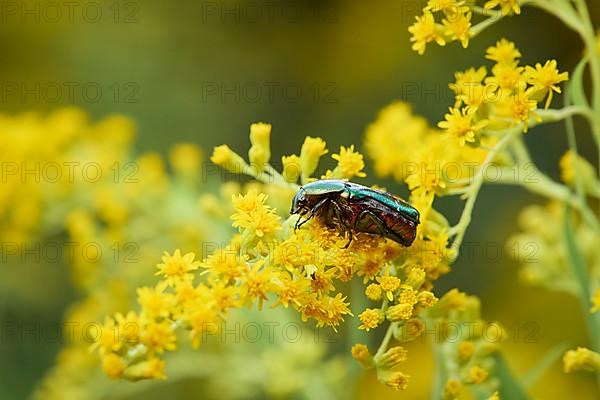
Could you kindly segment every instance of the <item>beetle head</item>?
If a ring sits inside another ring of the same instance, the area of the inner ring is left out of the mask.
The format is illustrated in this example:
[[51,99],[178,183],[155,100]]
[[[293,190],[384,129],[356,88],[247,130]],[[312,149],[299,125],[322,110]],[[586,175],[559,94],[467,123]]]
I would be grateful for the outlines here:
[[300,188],[292,200],[292,204],[290,214],[304,214],[308,208],[308,201],[306,197],[306,193],[304,189]]

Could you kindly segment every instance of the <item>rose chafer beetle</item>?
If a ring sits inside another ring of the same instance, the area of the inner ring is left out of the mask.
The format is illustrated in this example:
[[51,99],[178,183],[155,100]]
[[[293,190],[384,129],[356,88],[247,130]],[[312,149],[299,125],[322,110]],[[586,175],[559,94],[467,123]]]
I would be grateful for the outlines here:
[[328,227],[335,228],[345,235],[349,234],[349,240],[345,247],[349,246],[353,238],[352,233],[360,233],[379,234],[404,246],[410,246],[415,239],[417,226],[419,222],[419,212],[408,203],[386,192],[370,188],[351,182],[340,180],[317,180],[300,187],[292,201],[291,214],[300,214],[294,228],[299,228],[315,216],[319,216]]

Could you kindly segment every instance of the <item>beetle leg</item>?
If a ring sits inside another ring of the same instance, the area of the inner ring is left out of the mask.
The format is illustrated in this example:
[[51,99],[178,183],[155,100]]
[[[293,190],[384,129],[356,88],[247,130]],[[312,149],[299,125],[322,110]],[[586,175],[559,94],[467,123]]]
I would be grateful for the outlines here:
[[315,216],[318,211],[326,204],[329,199],[328,198],[324,198],[315,205],[310,211],[310,213],[308,217],[301,222],[300,223],[301,217],[300,215],[294,227],[294,231],[299,228]]
[[347,249],[351,243],[353,239],[352,231],[351,227],[347,224],[346,219],[343,218],[343,214],[342,209],[340,205],[334,202],[332,202],[333,209],[336,214],[336,218],[338,222],[339,226],[344,227],[343,231],[344,237],[347,233],[349,235],[349,239],[345,246],[344,245],[343,249]]

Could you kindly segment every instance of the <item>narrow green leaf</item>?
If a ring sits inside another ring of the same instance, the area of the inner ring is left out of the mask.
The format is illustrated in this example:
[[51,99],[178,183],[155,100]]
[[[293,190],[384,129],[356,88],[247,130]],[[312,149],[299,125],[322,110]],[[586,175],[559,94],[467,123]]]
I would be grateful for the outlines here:
[[562,343],[555,346],[548,351],[544,356],[535,366],[531,368],[521,380],[523,387],[528,388],[532,386],[541,376],[542,374],[558,360],[561,358],[561,357],[569,347],[569,343]]
[[564,236],[568,259],[571,266],[574,277],[579,286],[581,301],[583,307],[587,314],[589,314],[591,296],[588,281],[588,273],[584,258],[577,246],[575,239],[574,227],[572,226],[570,208],[568,204],[565,204],[564,217]]
[[584,86],[584,73],[588,58],[584,57],[576,66],[570,79],[570,83],[568,87],[568,91],[574,105],[589,108],[589,104],[585,93]]
[[592,349],[596,351],[600,351],[600,313],[591,313],[591,293],[589,283],[588,271],[585,260],[578,247],[575,238],[575,234],[571,219],[570,207],[565,203],[564,220],[564,236],[568,259],[572,273],[578,285],[579,291],[579,300],[582,308],[582,312],[587,324],[588,331],[592,344]]

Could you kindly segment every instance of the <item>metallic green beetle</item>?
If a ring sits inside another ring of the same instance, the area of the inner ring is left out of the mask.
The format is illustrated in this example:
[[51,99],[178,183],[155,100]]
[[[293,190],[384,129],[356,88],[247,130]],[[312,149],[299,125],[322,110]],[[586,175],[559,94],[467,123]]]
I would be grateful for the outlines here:
[[362,233],[379,234],[405,246],[410,246],[416,237],[416,228],[419,223],[419,212],[408,203],[386,192],[370,188],[351,182],[340,180],[318,180],[301,186],[292,201],[291,214],[300,214],[294,229],[299,228],[315,216],[320,216],[328,227],[336,228],[344,235],[349,234],[349,240],[345,247],[349,246],[353,238],[352,233]]

